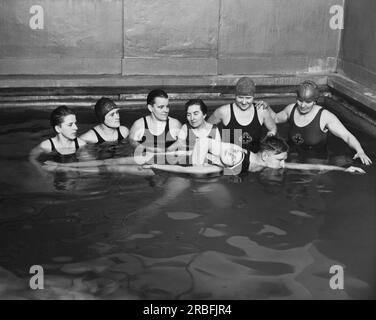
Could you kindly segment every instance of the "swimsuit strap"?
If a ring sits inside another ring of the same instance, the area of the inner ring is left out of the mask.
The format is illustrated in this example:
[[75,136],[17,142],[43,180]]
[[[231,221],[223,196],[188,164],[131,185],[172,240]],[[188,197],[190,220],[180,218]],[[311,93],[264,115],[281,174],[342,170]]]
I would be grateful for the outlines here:
[[78,138],[75,138],[74,140],[76,152],[79,148]]
[[51,144],[51,151],[55,151],[56,149],[54,144],[51,137],[50,139],[49,137],[49,140]]
[[318,116],[320,120],[321,117],[321,113],[322,113],[324,109],[322,106],[316,115],[317,118]]
[[261,125],[258,115],[258,112],[256,106],[252,104],[252,105],[254,108],[254,116],[252,122],[255,121],[256,121]]
[[168,116],[167,122],[165,128],[165,137],[167,137],[167,133],[168,134],[170,130],[169,129],[169,118]]
[[118,140],[117,138],[118,142],[124,139],[124,138],[121,133],[120,128],[120,127],[117,128],[118,136]]
[[230,106],[230,119],[229,124],[233,118],[234,119],[236,120],[234,112],[233,103],[231,103]]
[[293,107],[290,113],[289,120],[288,118],[289,123],[293,125],[294,123],[294,117],[295,111],[297,107],[297,102]]
[[149,129],[148,126],[147,122],[146,117],[143,117],[144,121],[144,129]]
[[311,124],[318,127],[320,132],[321,132],[321,133],[326,135],[328,133],[321,130],[320,122],[321,116],[321,115],[324,109],[322,106],[319,111],[317,113],[314,118],[309,125]]
[[105,141],[101,135],[99,134],[95,128],[92,128],[92,129],[94,132],[96,136],[98,141],[97,142],[97,143],[101,143]]

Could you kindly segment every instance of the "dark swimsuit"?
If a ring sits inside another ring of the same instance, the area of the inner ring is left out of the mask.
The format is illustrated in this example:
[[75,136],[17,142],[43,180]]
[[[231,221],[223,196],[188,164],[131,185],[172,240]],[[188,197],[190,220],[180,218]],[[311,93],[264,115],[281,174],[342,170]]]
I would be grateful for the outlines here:
[[289,120],[289,144],[294,148],[298,150],[307,151],[312,151],[320,153],[327,153],[327,139],[328,133],[321,130],[320,125],[320,120],[323,108],[319,110],[311,122],[307,125],[303,127],[297,126],[294,121],[294,116],[297,104],[293,107]]
[[[147,117],[143,117],[144,123],[144,134],[141,139],[140,143],[149,148],[158,149],[156,148],[161,148],[165,150],[175,142],[175,139],[172,138],[169,127],[169,117],[166,123],[164,131],[159,135],[154,135],[150,132],[146,118]],[[168,163],[165,156],[158,155],[160,156],[154,155],[154,163],[163,164]]]
[[[248,125],[244,126],[238,123],[235,116],[233,108],[233,102],[230,106],[231,113],[230,120],[228,124],[222,127],[225,129],[230,129],[230,141],[228,141],[228,136],[222,136],[223,141],[233,143],[239,145],[240,138],[242,142],[242,147],[247,150],[254,152],[258,152],[260,146],[259,145],[263,134],[263,130],[262,126],[259,121],[256,107],[254,107],[254,115],[252,121]],[[242,129],[242,136],[236,139],[239,141],[235,141],[234,132],[235,129]]]
[[76,153],[79,148],[79,146],[78,139],[76,138],[74,139],[75,147],[75,152],[70,154],[62,154],[59,152],[57,150],[51,138],[49,138],[50,144],[51,142],[51,147],[53,155],[53,159],[55,162],[62,163],[73,162],[77,162],[78,160],[76,156]]
[[[246,173],[248,173],[250,164],[250,151],[247,151],[244,155],[242,161],[232,167],[225,168],[224,170],[228,169],[231,170],[231,175],[236,175]],[[241,171],[238,171],[239,170]]]
[[144,121],[144,134],[141,139],[140,143],[141,143],[150,148],[162,148],[167,149],[171,144],[175,142],[175,141],[172,137],[169,131],[169,119],[167,120],[166,125],[164,130],[161,134],[157,136],[152,134],[149,129],[146,117],[143,117]]
[[250,161],[250,151],[247,151],[242,162],[242,168],[241,173],[245,173],[249,171]]
[[[96,136],[98,141],[97,140],[97,144],[100,144],[107,141],[105,140],[104,140],[100,134],[99,134],[95,128],[92,128],[92,129],[94,132]],[[124,138],[121,133],[120,128],[119,126],[117,129],[118,135],[117,142],[122,142],[120,141],[124,140]]]
[[96,145],[98,146],[97,155],[97,159],[106,159],[115,157],[118,154],[119,150],[119,146],[121,142],[125,139],[122,135],[120,129],[118,126],[117,131],[118,135],[117,140],[113,141],[107,141],[103,139],[103,138],[94,127],[92,129],[96,136],[98,141],[97,141]]

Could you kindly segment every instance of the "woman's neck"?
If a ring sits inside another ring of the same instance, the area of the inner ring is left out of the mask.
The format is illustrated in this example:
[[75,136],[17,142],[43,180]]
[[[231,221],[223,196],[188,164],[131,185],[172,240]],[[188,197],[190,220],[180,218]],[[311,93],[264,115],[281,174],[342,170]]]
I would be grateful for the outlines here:
[[67,138],[61,134],[60,133],[56,135],[56,140],[58,144],[62,147],[70,147],[74,141],[74,140]]
[[165,125],[168,120],[168,116],[166,120],[160,120],[154,116],[155,115],[151,113],[150,116],[150,118],[154,125],[159,128],[160,127]]
[[99,124],[99,127],[104,134],[106,135],[110,135],[114,134],[117,129],[118,128],[113,128],[109,127],[103,123]]
[[205,121],[204,121],[200,124],[201,125],[195,128],[191,127],[193,128],[191,129],[199,132],[203,131],[207,131],[211,128],[208,127],[212,124],[210,124]]

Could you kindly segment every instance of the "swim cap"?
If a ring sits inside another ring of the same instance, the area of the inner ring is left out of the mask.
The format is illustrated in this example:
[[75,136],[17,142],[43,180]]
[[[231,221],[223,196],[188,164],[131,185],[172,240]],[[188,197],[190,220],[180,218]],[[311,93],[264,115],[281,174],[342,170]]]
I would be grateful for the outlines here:
[[307,80],[307,81],[302,82],[299,86],[297,90],[297,98],[302,101],[309,102],[317,101],[319,97],[319,93],[318,86],[312,81]]
[[106,114],[115,109],[119,109],[118,108],[114,102],[111,99],[103,97],[100,99],[99,99],[95,105],[95,113],[98,120],[99,121],[102,123],[104,122],[104,117],[105,119]]
[[255,90],[255,84],[253,80],[251,78],[247,77],[243,77],[239,79],[236,85],[236,95],[239,96],[254,96]]

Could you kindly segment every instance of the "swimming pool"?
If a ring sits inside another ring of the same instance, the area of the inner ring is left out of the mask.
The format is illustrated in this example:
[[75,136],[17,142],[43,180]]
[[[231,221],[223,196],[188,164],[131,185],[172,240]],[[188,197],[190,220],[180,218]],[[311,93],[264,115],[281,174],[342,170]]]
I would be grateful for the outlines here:
[[[374,165],[366,168],[367,175],[356,175],[334,172],[315,174],[305,172],[265,170],[240,177],[225,176],[208,179],[197,179],[189,177],[164,174],[148,177],[109,172],[91,173],[49,173],[42,177],[27,160],[29,149],[51,134],[48,120],[50,109],[0,109],[0,299],[12,298],[43,299],[342,299],[375,298],[376,235],[376,170]],[[44,290],[29,289],[30,269],[32,265],[43,265],[45,278]],[[339,163],[351,163],[352,152],[340,141],[332,139],[333,158]],[[344,267],[344,290],[332,290],[328,284],[332,275],[328,272],[333,264]],[[359,139],[371,158],[376,161],[375,139],[346,124]],[[81,133],[96,122],[91,109],[76,109]],[[138,110],[129,111],[121,110],[122,124],[128,126],[143,113]],[[129,154],[130,148],[125,144],[118,149],[119,155]],[[177,112],[177,116],[182,120],[182,112]]]

